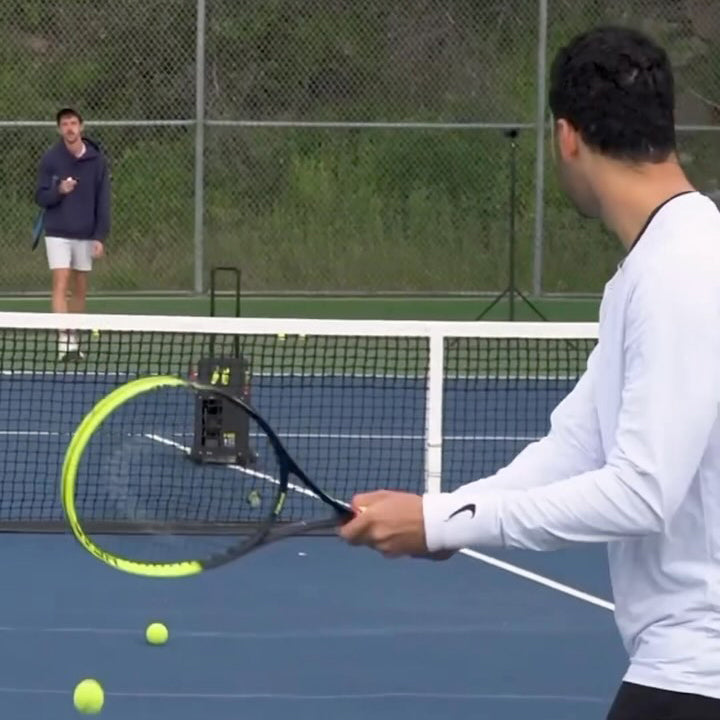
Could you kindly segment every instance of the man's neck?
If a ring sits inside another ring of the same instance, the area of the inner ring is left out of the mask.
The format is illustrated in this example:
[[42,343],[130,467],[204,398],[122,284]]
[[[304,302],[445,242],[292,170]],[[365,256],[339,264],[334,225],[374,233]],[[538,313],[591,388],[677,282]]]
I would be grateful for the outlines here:
[[607,228],[617,235],[626,250],[630,249],[645,226],[652,213],[666,201],[679,193],[696,191],[678,164],[669,162],[634,170],[630,169],[612,179],[603,195],[602,206],[602,219]]
[[81,137],[78,140],[72,143],[69,143],[65,141],[65,145],[69,152],[77,157],[81,156],[85,150],[85,146],[83,141]]

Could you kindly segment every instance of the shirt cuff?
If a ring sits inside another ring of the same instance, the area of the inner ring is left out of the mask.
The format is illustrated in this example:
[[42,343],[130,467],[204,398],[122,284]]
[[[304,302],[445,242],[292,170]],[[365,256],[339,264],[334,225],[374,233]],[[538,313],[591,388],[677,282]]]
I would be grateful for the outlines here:
[[430,552],[445,550],[456,550],[473,545],[480,545],[488,547],[503,547],[504,541],[500,516],[500,493],[482,492],[482,499],[470,498],[466,495],[449,493],[428,493],[423,495],[423,515],[426,546]]

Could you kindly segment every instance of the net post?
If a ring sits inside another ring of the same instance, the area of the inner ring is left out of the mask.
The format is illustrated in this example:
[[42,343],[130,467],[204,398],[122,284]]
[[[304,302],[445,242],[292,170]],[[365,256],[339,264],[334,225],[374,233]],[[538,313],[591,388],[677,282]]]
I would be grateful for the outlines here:
[[425,424],[426,430],[425,453],[425,492],[430,493],[438,493],[442,491],[442,444],[443,410],[444,364],[445,338],[441,328],[437,327],[430,330],[429,341],[429,352],[428,379],[426,391],[426,409]]

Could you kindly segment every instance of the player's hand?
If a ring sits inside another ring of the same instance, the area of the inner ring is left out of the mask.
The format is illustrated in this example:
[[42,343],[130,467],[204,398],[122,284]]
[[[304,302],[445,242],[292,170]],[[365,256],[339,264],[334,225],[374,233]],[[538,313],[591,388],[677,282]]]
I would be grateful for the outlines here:
[[363,545],[373,548],[388,557],[413,556],[418,557],[429,557],[425,539],[422,500],[421,496],[409,493],[383,490],[357,495],[353,498],[352,509],[357,515],[339,529],[340,536],[353,545]]
[[75,188],[77,184],[77,180],[71,177],[69,177],[62,180],[59,185],[59,192],[62,194],[68,194],[72,192]]
[[104,257],[104,245],[102,241],[94,240],[92,250],[92,257],[95,259]]

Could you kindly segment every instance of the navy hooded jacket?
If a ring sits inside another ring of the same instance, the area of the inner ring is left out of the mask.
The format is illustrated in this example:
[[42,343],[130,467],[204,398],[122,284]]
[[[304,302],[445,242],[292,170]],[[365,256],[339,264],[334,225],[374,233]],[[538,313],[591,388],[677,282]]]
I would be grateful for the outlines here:
[[[75,157],[61,140],[43,155],[40,165],[35,196],[37,204],[45,209],[45,235],[73,239],[106,241],[110,228],[110,182],[107,162],[97,144],[87,138],[83,138],[87,151],[80,157]],[[64,195],[59,192],[59,181],[69,177],[75,178],[77,183],[73,191]]]

